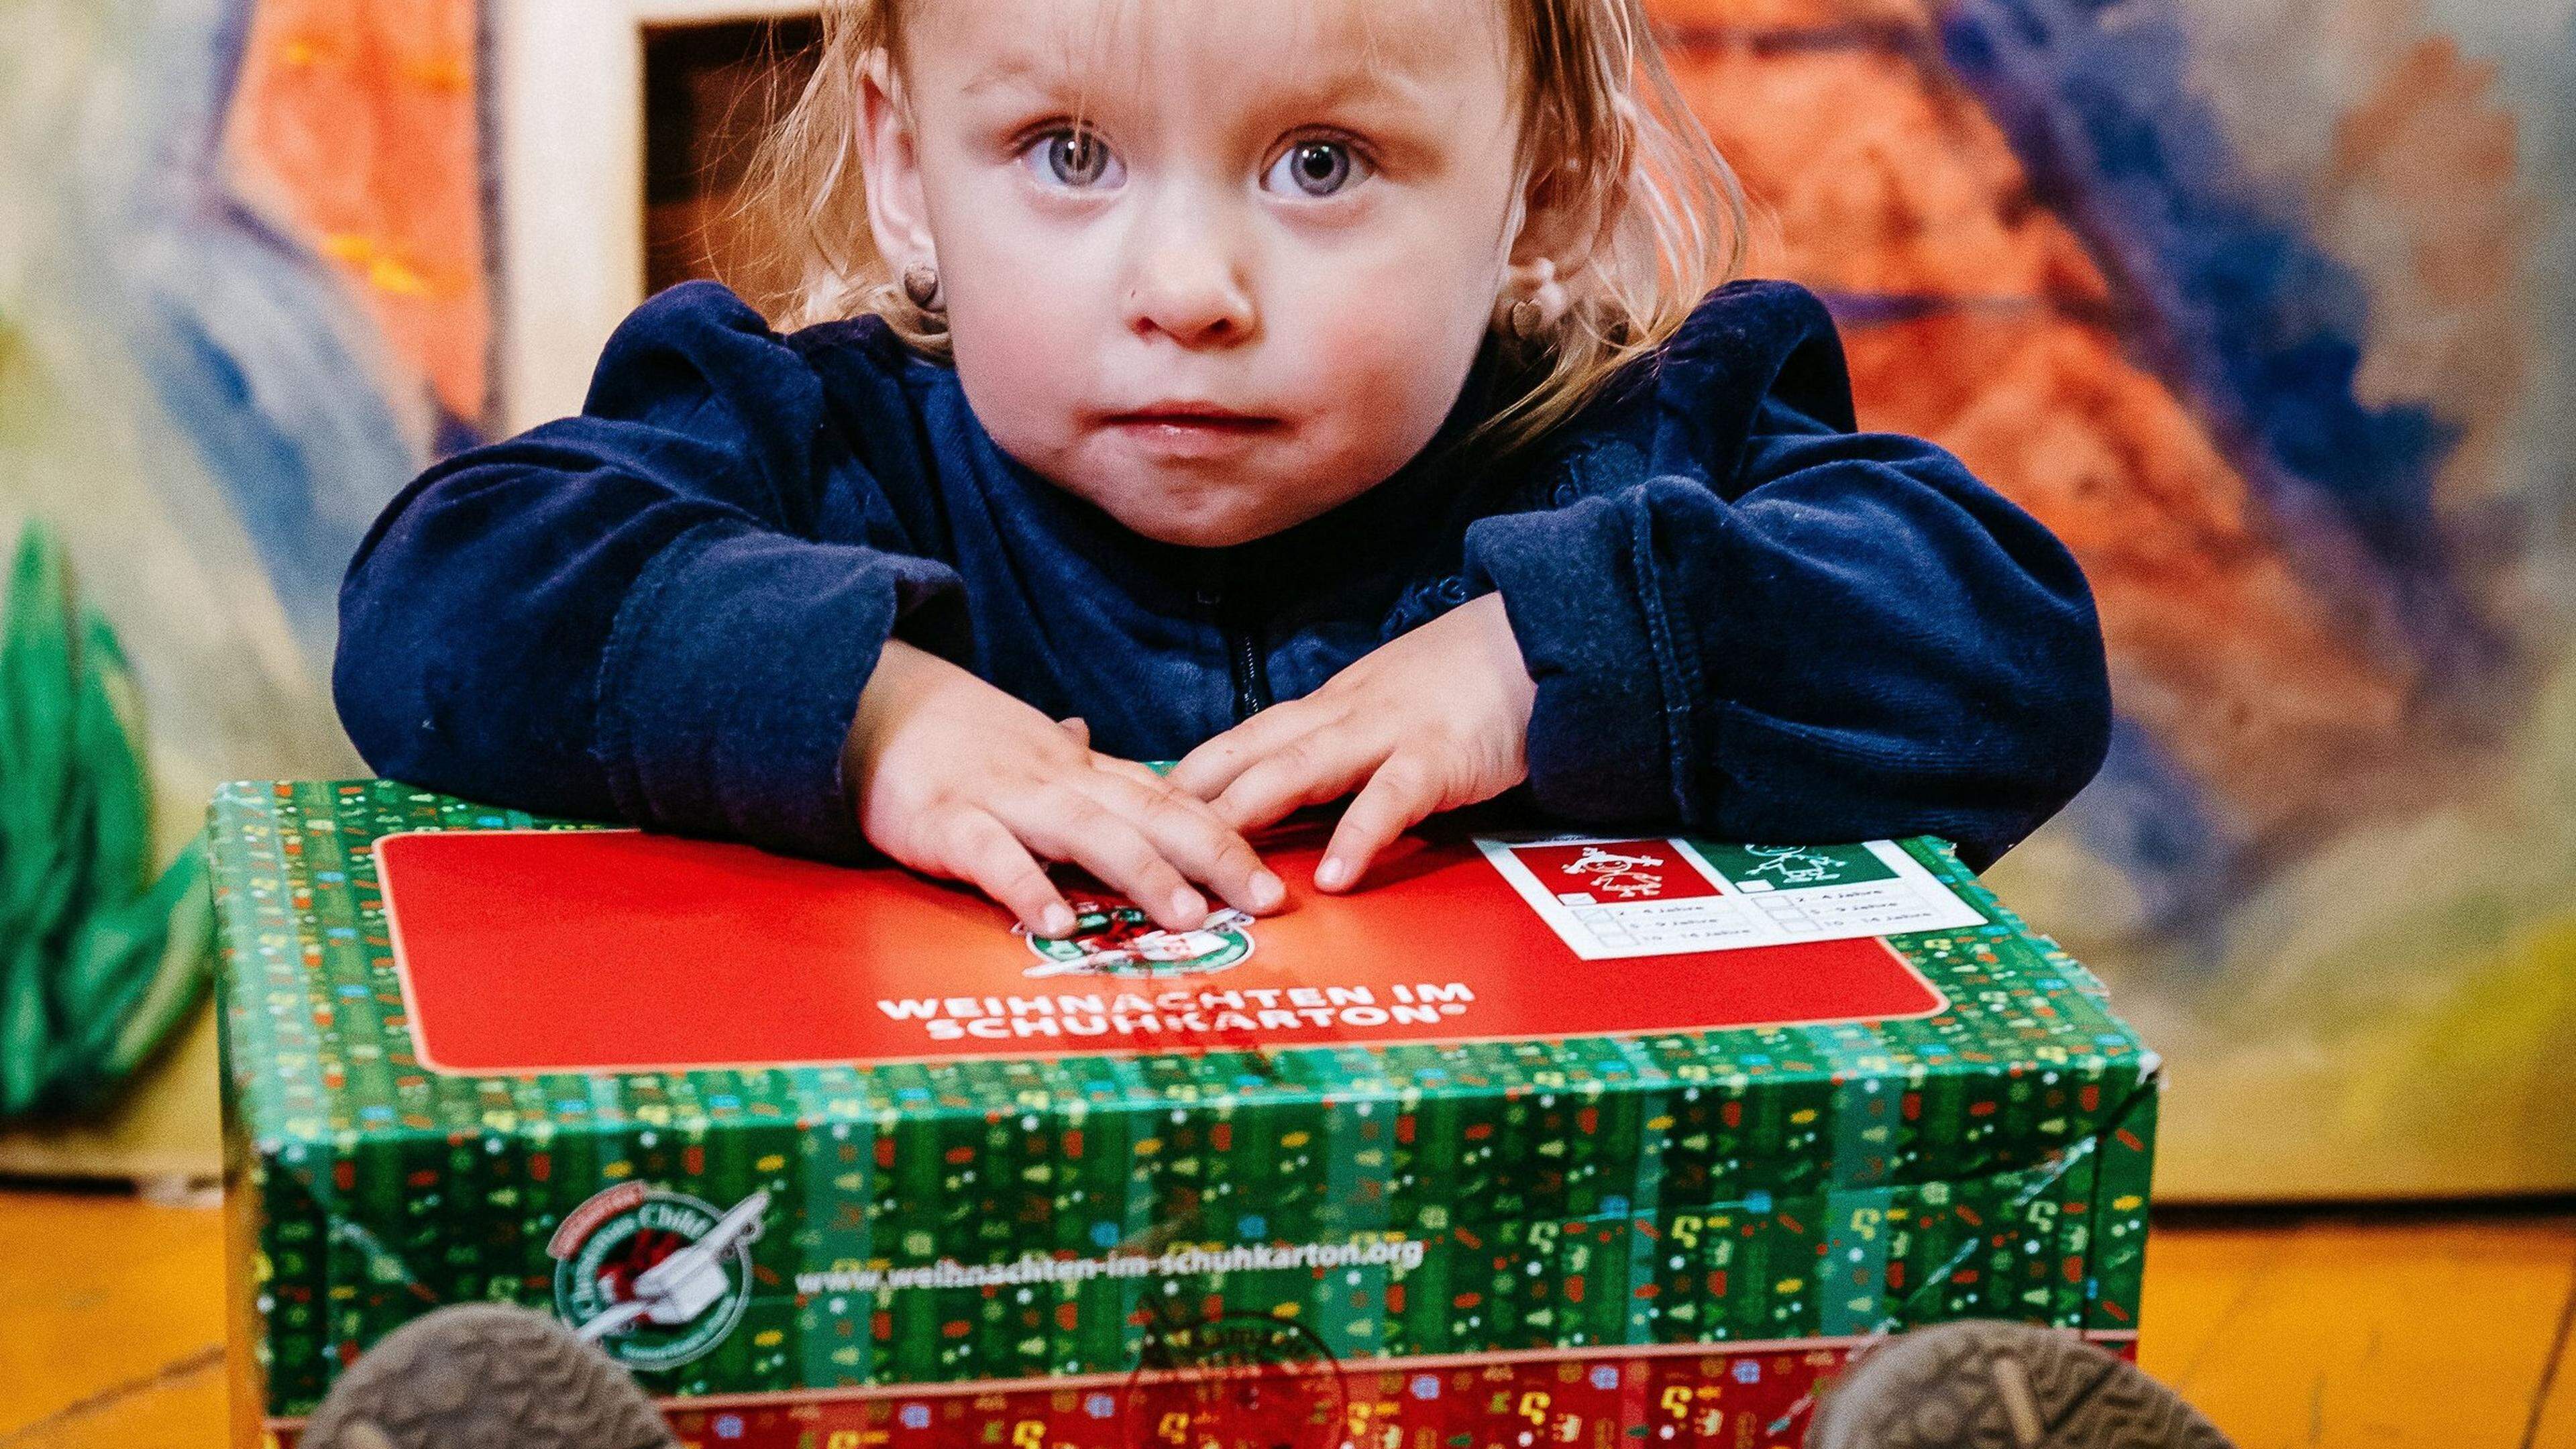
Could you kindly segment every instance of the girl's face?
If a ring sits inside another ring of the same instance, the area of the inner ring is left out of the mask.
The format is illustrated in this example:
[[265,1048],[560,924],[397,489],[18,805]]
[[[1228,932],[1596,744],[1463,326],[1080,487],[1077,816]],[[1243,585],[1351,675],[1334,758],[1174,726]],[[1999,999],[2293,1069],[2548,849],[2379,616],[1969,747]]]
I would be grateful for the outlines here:
[[871,89],[865,152],[873,228],[894,269],[936,257],[960,380],[979,418],[1008,453],[1139,533],[1174,544],[1220,547],[1280,531],[1369,490],[1424,448],[1454,403],[1491,322],[1518,214],[1510,52],[1495,0],[917,0],[904,45],[904,107]]

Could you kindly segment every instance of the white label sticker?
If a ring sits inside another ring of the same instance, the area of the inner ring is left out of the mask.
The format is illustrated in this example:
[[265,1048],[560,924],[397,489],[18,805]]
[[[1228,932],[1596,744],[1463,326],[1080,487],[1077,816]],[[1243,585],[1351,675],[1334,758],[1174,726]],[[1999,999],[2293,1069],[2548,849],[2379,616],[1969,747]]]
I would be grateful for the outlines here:
[[1832,846],[1699,846],[1678,838],[1550,837],[1477,839],[1484,856],[1579,958],[1593,960],[1681,954],[1969,927],[1986,919],[1892,841]]

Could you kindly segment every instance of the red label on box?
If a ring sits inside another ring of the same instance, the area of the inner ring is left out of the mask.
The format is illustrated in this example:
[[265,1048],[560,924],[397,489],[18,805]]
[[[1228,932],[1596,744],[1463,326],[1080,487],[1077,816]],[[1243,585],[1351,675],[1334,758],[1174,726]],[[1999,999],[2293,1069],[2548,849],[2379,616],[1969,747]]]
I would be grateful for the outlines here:
[[1516,845],[1509,848],[1537,876],[1543,887],[1563,901],[1576,902],[1683,899],[1721,894],[1719,886],[1665,841],[1639,839],[1575,844]]
[[[1946,1003],[1902,956],[1874,938],[1600,960],[1581,960],[1470,842],[1406,839],[1381,861],[1367,889],[1336,898],[1306,888],[1323,846],[1320,830],[1299,827],[1263,841],[1265,858],[1292,887],[1289,910],[1254,921],[1223,912],[1199,932],[1157,932],[1114,898],[1069,891],[1085,909],[1083,930],[1070,942],[1032,940],[980,895],[893,869],[844,869],[727,845],[630,832],[462,832],[389,835],[376,846],[392,942],[422,1063],[440,1071],[484,1073],[625,1070],[1574,1037],[1903,1018],[1936,1013]],[[1652,867],[1634,859],[1670,842],[1614,842],[1628,884],[1651,880],[1663,899],[1717,892],[1707,878],[1668,849]],[[1596,846],[1514,846],[1524,865],[1605,880]]]

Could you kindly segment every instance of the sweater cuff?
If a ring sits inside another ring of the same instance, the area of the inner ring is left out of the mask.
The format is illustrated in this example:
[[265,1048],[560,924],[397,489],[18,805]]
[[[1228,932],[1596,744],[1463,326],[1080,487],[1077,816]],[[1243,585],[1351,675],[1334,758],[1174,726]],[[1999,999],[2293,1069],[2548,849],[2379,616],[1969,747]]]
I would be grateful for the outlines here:
[[1631,513],[1602,498],[1552,510],[1490,517],[1471,525],[1465,538],[1470,591],[1498,590],[1537,690],[1527,743],[1530,790],[1536,803],[1553,817],[1583,823],[1666,821],[1692,814],[1674,764],[1689,694],[1673,688],[1673,642],[1649,602],[1655,594],[1638,566],[1641,545]]
[[968,631],[961,579],[944,564],[852,546],[817,544],[730,522],[693,529],[662,550],[637,580],[613,623],[601,670],[595,752],[623,816],[647,827],[735,838],[782,852],[850,862],[869,855],[842,778],[843,749],[859,698],[887,639],[899,631],[908,641],[956,659],[967,654]]

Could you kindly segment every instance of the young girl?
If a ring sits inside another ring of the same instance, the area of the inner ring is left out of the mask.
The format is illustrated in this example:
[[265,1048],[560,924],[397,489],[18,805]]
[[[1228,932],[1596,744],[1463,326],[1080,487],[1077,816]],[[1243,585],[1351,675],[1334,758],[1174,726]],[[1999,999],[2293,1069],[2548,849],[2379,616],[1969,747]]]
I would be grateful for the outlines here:
[[1406,826],[1515,789],[1545,818],[1785,841],[1939,833],[1982,865],[2059,807],[2098,767],[2109,716],[2101,637],[2079,569],[2044,529],[1925,442],[1857,432],[1834,329],[1812,296],[1776,282],[1702,288],[1733,268],[1742,225],[1731,177],[1675,96],[1630,0],[848,0],[828,10],[826,54],[770,159],[804,251],[798,330],[782,335],[720,286],[690,283],[649,301],[610,340],[583,414],[446,461],[401,494],[360,549],[345,587],[336,692],[350,734],[384,774],[487,800],[854,859],[867,850],[982,888],[1042,934],[1072,926],[1045,861],[1076,862],[1174,929],[1286,899],[1244,835],[1302,806],[1350,797],[1314,884],[1346,890]]

